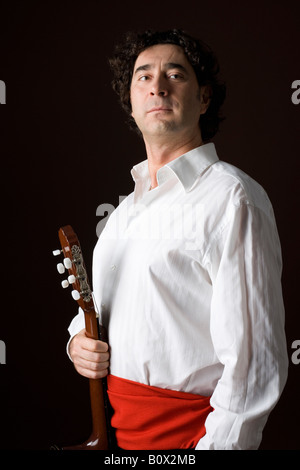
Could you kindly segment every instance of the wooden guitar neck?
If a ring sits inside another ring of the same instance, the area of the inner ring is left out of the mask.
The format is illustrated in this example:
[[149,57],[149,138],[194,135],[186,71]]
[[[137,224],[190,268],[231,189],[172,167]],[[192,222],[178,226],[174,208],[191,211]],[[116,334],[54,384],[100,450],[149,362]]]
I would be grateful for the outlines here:
[[[100,325],[98,315],[95,306],[92,293],[88,279],[79,241],[72,227],[69,225],[59,229],[59,238],[61,246],[61,250],[56,250],[52,253],[57,256],[62,252],[64,256],[63,262],[57,265],[58,271],[63,274],[67,270],[69,274],[68,279],[62,282],[63,288],[71,284],[73,285],[72,295],[84,312],[86,335],[91,338],[95,339],[99,339],[107,342],[107,337],[105,329]],[[107,384],[106,378],[101,379],[89,379],[90,399],[92,419],[92,432],[89,438],[81,444],[61,448],[65,450],[102,450],[113,449],[115,446],[113,429],[111,428],[110,419],[111,412],[107,392]],[[52,448],[59,448],[55,446]]]

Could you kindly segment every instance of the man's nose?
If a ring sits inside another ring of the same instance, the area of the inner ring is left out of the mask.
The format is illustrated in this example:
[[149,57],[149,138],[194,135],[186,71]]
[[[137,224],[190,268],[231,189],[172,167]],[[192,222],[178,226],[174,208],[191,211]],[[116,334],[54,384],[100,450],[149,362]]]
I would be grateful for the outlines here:
[[153,81],[150,93],[153,96],[166,96],[168,93],[168,85],[166,79],[162,77],[158,77]]

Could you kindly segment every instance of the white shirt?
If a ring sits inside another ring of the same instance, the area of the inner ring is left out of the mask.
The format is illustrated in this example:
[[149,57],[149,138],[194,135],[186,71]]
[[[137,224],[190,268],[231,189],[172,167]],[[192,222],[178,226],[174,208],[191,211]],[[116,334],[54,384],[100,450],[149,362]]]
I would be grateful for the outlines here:
[[[286,381],[288,363],[284,329],[284,311],[281,286],[281,251],[272,207],[268,198],[261,186],[240,170],[218,159],[214,144],[210,143],[193,150],[162,167],[157,173],[158,187],[150,191],[150,180],[147,161],[142,162],[131,169],[136,188],[111,215],[95,247],[93,261],[93,292],[104,324],[108,329],[111,351],[110,370],[113,375],[153,386],[210,396],[213,409],[206,421],[206,433],[195,449],[257,449],[261,441],[261,434],[269,413],[278,400]],[[69,328],[71,337],[85,327],[81,311],[73,320]]]

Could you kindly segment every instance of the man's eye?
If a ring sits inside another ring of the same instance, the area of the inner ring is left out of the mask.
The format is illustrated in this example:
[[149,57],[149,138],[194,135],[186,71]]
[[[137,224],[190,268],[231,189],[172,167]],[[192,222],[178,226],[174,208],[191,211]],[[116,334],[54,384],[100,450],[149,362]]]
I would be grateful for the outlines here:
[[169,75],[169,78],[174,79],[180,79],[181,77],[181,75],[177,73],[173,73]]
[[139,81],[144,81],[148,80],[149,77],[144,75],[145,76],[141,76],[139,79]]

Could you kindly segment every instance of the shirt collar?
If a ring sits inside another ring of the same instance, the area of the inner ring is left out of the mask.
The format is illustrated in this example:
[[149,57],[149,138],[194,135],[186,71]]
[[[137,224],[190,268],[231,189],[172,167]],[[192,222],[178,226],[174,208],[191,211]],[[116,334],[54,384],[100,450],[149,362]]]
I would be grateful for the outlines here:
[[[175,174],[179,181],[180,181],[186,192],[190,191],[195,183],[198,177],[202,175],[206,169],[214,163],[219,160],[216,151],[214,143],[208,143],[194,149],[173,160],[159,169],[157,173],[158,186]],[[150,178],[148,168],[148,161],[144,160],[132,168],[131,173],[135,183],[142,185],[144,190],[148,190],[150,185]]]

